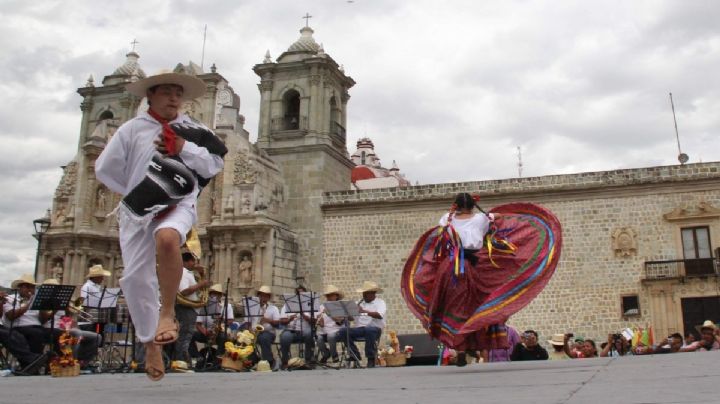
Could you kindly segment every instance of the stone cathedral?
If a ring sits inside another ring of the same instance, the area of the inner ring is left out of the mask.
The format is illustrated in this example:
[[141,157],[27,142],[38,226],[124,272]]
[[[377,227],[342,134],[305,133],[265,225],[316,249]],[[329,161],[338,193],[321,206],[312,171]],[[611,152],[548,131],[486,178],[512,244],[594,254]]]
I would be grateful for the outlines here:
[[[261,102],[258,141],[251,144],[240,109],[240,97],[213,65],[208,73],[193,63],[176,65],[174,71],[196,75],[207,84],[207,92],[202,98],[187,102],[184,107],[186,113],[210,127],[223,139],[228,147],[224,170],[202,191],[198,203],[198,227],[203,251],[201,262],[209,270],[211,279],[224,285],[229,280],[231,297],[236,299],[262,284],[272,285],[276,293],[290,291],[299,281],[320,288],[322,260],[322,223],[320,207],[323,192],[349,189],[352,164],[347,150],[345,131],[349,90],[355,83],[315,40],[311,27],[303,27],[297,40],[273,63],[269,54],[253,68],[258,77]],[[112,193],[94,178],[94,163],[116,129],[147,106],[144,101],[125,92],[125,84],[146,77],[139,63],[139,55],[132,50],[122,65],[96,85],[92,77],[77,91],[83,98],[81,105],[82,114],[77,153],[63,168],[63,175],[53,198],[50,229],[42,241],[38,273],[40,279],[55,277],[67,284],[82,285],[89,266],[101,264],[113,273],[109,283],[115,286],[124,268],[119,249],[117,220],[110,213],[119,202],[120,196]]]

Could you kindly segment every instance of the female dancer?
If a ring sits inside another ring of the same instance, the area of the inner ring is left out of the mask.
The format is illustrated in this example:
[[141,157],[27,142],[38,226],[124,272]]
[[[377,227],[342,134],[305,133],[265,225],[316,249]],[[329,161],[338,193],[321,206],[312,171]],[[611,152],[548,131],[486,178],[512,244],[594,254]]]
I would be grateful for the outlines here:
[[478,198],[463,192],[457,196],[451,210],[440,219],[440,225],[425,232],[417,242],[404,267],[401,283],[401,291],[410,309],[420,320],[430,335],[459,352],[458,365],[465,365],[465,352],[508,347],[505,323],[510,316],[529,303],[544,287],[549,280],[559,259],[561,240],[560,224],[552,213],[536,204],[516,203],[498,206],[487,214],[477,205]]

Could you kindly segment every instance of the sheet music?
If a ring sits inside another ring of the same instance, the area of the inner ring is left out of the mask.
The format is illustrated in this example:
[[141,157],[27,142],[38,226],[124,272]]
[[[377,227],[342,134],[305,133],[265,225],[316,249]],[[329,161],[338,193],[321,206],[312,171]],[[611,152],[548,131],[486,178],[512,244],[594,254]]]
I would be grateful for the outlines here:
[[121,288],[107,288],[103,291],[97,292],[88,292],[87,302],[85,302],[85,307],[92,308],[114,308],[117,304],[117,300],[121,293]]
[[343,301],[326,301],[324,304],[326,314],[331,317],[336,317],[357,316],[360,314],[359,309],[359,305],[354,301],[345,300]]
[[287,307],[286,313],[305,313],[310,314],[312,311],[317,313],[319,304],[318,297],[316,292],[303,292],[299,294],[283,294],[283,298]]
[[252,319],[261,317],[261,310],[260,301],[258,297],[243,297],[244,307],[244,313],[246,319]]

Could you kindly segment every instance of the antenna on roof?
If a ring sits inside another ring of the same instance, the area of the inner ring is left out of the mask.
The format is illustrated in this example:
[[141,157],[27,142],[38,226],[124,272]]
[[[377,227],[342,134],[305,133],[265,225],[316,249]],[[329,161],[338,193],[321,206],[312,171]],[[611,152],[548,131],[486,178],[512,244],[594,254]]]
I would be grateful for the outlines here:
[[519,146],[517,146],[517,156],[518,160],[517,164],[518,170],[518,177],[522,177],[522,171],[523,167],[522,158],[521,147]]
[[207,25],[206,23],[204,27],[203,42],[202,48],[201,63],[201,70],[203,69],[204,65],[204,57],[205,51],[206,37],[207,29]]
[[681,147],[679,138],[679,134],[677,124],[672,94],[670,91],[669,96],[673,115],[674,123],[675,130],[678,149],[678,160],[682,166],[689,160],[689,156],[681,151]]

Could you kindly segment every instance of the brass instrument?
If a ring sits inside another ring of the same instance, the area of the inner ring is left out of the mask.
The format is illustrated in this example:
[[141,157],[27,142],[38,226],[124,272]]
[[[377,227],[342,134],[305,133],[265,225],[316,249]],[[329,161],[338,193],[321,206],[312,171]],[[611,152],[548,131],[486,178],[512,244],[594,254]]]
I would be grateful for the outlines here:
[[[204,288],[197,292],[198,299],[196,300],[190,299],[178,292],[176,296],[176,303],[182,306],[193,308],[198,308],[206,306],[209,298],[209,288]],[[187,235],[186,237],[185,248],[195,256],[198,261],[201,256],[201,246],[197,230],[193,227]],[[195,280],[199,283],[205,280],[204,270],[202,276],[195,272]]]
[[68,311],[75,321],[94,322],[93,316],[87,312],[83,310],[83,305],[84,297],[78,297],[78,298],[70,302],[68,306]]

